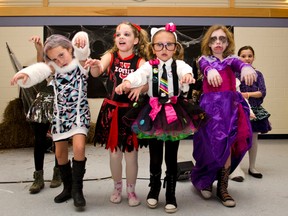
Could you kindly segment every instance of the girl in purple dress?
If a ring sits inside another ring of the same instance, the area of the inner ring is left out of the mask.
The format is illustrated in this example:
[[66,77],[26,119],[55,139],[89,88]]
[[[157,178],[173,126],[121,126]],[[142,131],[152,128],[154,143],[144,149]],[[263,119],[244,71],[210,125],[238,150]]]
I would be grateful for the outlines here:
[[[262,73],[256,70],[257,76],[257,81],[252,84],[254,85],[249,86],[242,82],[240,86],[240,90],[242,93],[243,97],[249,100],[249,105],[250,103],[251,107],[257,118],[251,120],[252,130],[253,131],[252,146],[249,152],[249,165],[248,174],[256,178],[262,178],[263,176],[255,167],[256,163],[256,159],[258,146],[258,133],[267,133],[272,129],[270,123],[268,119],[270,115],[262,106],[262,104],[266,95],[266,87],[264,78]],[[255,54],[254,49],[250,46],[244,46],[239,49],[238,55],[242,61],[251,65],[253,64]],[[241,177],[244,178],[244,176]]]
[[201,193],[203,197],[207,199],[212,196],[212,186],[214,181],[218,179],[217,188],[217,196],[225,207],[233,207],[237,204],[228,192],[228,176],[240,162],[247,151],[251,147],[252,133],[249,117],[249,107],[247,103],[240,93],[236,91],[236,80],[235,71],[241,71],[241,80],[245,80],[246,84],[251,85],[256,79],[256,72],[249,64],[245,64],[235,56],[233,56],[235,45],[232,34],[225,26],[215,25],[208,29],[202,41],[201,47],[202,55],[199,59],[199,66],[201,71],[204,75],[203,84],[203,93],[200,100],[200,105],[205,111],[210,118],[208,122],[195,133],[194,138],[194,143],[193,156],[196,162],[191,174],[191,180],[193,184]]

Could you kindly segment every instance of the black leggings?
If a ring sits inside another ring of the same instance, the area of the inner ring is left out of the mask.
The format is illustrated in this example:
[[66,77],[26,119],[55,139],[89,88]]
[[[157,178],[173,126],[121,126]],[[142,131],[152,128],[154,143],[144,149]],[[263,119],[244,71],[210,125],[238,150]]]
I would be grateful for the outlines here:
[[[46,144],[46,139],[47,133],[49,129],[50,123],[39,123],[33,122],[32,125],[34,132],[35,137],[34,154],[34,159],[35,169],[36,171],[43,170],[44,162],[44,156],[46,151],[46,147],[45,142]],[[57,166],[57,161],[55,156],[55,166]]]
[[[161,168],[163,159],[163,146],[164,142],[160,140],[152,139],[150,140],[149,141],[150,161],[150,173],[156,175],[161,172]],[[177,175],[177,158],[179,145],[180,141],[166,141],[165,144],[165,158],[166,170],[166,174],[173,175]]]

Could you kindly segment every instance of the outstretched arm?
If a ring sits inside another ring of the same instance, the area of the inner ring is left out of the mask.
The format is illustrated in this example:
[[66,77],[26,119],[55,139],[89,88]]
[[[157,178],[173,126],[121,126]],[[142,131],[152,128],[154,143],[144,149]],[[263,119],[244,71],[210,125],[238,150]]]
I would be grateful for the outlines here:
[[89,67],[90,67],[90,72],[93,77],[97,77],[104,73],[105,70],[109,67],[111,59],[111,53],[107,53],[103,56],[102,56],[101,60],[95,59],[88,59],[85,63],[84,69],[85,67],[86,69]]
[[46,64],[42,62],[38,63],[36,63],[28,67],[24,68],[14,75],[10,82],[12,86],[13,85],[17,84],[20,86],[26,88],[28,88],[36,84],[41,82],[50,76],[52,72],[52,69]]
[[257,78],[257,74],[255,70],[250,66],[247,65],[247,66],[242,67],[241,72],[241,81],[245,80],[245,84],[249,86],[250,86],[255,82]]
[[37,62],[44,62],[44,56],[43,47],[43,43],[41,42],[41,38],[39,36],[35,35],[33,36],[28,40],[34,43],[35,48],[37,52]]
[[217,70],[211,66],[209,62],[205,57],[206,56],[201,56],[199,59],[199,64],[200,70],[204,75],[204,77],[207,77],[208,84],[213,86],[214,87],[219,87],[222,83],[223,81],[221,76]]
[[253,67],[249,64],[245,63],[242,61],[237,57],[235,57],[231,63],[231,66],[234,71],[241,71],[241,76],[240,80],[242,81],[244,80],[246,85],[251,86],[257,79],[257,74]]
[[139,87],[133,88],[132,88],[128,95],[128,98],[132,101],[138,101],[140,94],[148,91],[149,85],[148,87],[148,83]]
[[120,95],[124,93],[125,93],[129,92],[131,88],[131,84],[130,81],[126,80],[124,81],[115,88],[115,92]]
[[72,45],[74,49],[74,54],[75,58],[79,60],[80,64],[84,67],[85,65],[85,61],[87,60],[90,55],[90,50],[88,34],[86,32],[82,31],[80,31],[73,37],[72,41]]
[[195,79],[194,79],[192,74],[188,73],[190,74],[186,74],[181,78],[180,83],[182,84],[187,83],[185,84],[190,84],[195,83]]

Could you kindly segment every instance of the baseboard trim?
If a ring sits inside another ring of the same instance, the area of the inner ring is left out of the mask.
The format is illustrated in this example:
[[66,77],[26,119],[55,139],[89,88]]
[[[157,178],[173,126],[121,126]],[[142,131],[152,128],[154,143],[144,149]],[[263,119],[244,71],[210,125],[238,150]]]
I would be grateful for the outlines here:
[[[259,134],[258,138],[261,139],[288,139],[288,134]],[[193,139],[193,135],[190,136],[185,139]]]

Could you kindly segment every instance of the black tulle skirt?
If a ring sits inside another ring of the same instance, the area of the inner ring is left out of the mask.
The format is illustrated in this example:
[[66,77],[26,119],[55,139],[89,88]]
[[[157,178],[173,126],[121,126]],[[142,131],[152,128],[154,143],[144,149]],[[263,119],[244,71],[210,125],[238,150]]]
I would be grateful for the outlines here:
[[139,139],[148,139],[155,138],[159,140],[168,141],[166,140],[174,141],[184,139],[193,134],[203,124],[207,121],[207,117],[202,109],[197,105],[192,104],[188,99],[181,97],[176,97],[170,98],[170,102],[163,104],[158,103],[158,98],[150,98],[147,96],[140,99],[138,103],[124,115],[123,120],[127,126],[131,126],[133,132],[136,133]]

